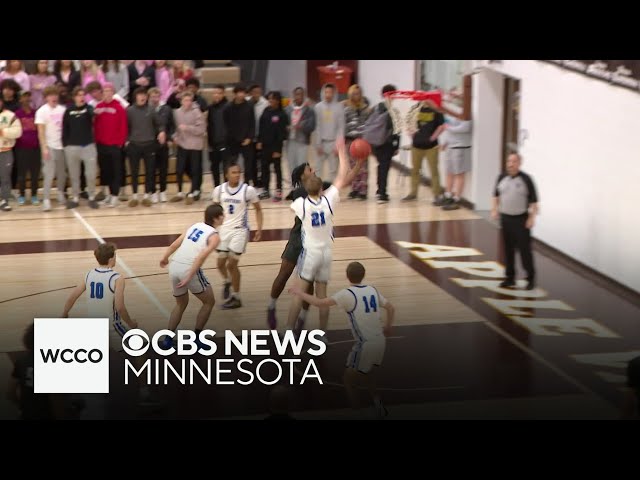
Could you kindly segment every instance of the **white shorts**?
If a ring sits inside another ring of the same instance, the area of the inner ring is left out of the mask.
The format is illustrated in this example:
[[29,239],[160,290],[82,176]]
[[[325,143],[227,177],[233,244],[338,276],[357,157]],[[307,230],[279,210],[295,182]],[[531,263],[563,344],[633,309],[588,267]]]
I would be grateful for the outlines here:
[[122,338],[129,329],[122,321],[118,323],[111,321],[110,325],[109,336],[109,347],[111,351],[119,352],[123,351],[122,342]]
[[310,282],[316,282],[327,283],[330,278],[332,255],[332,249],[328,248],[323,250],[307,250],[303,249],[298,259],[297,265],[298,275],[304,280]]
[[208,280],[201,269],[193,276],[187,286],[179,288],[177,286],[187,274],[191,267],[190,265],[173,262],[171,262],[169,266],[169,274],[173,289],[173,293],[174,297],[182,296],[189,291],[192,293],[197,294],[203,293],[210,284]]
[[366,373],[370,372],[373,366],[380,366],[383,360],[386,344],[385,336],[375,339],[362,342],[363,343],[357,342],[352,349],[348,356],[346,364],[346,368],[353,368],[362,373]]
[[220,242],[217,248],[217,252],[232,252],[238,255],[245,253],[249,237],[249,230],[245,228],[234,228],[230,229],[222,229],[220,233]]

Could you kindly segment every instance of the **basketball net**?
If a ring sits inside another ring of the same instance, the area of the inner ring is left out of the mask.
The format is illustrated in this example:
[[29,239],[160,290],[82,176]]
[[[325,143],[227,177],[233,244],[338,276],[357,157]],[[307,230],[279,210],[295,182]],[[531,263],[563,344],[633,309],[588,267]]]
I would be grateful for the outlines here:
[[385,101],[394,126],[394,134],[403,134],[410,137],[415,133],[417,126],[417,114],[424,101],[433,99],[436,103],[441,102],[442,94],[438,91],[426,91],[408,90],[406,91],[395,91],[385,93]]

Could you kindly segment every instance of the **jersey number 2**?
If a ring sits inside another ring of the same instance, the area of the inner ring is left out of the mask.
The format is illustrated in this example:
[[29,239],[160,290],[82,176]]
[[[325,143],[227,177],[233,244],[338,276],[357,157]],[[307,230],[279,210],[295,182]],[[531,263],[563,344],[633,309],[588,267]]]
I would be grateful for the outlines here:
[[371,295],[369,302],[367,298],[368,297],[364,296],[363,295],[363,299],[365,306],[365,313],[370,313],[370,311],[377,312],[377,304],[376,299],[374,295]]
[[203,231],[196,228],[194,228],[194,229],[190,234],[188,237],[188,239],[194,241],[192,242],[197,242],[201,235],[202,235]]
[[315,212],[311,214],[312,223],[312,227],[318,227],[326,224],[324,212],[320,212],[320,213]]
[[102,299],[104,294],[104,288],[103,283],[97,282],[99,283],[93,282],[92,281],[90,285],[91,291],[91,297],[89,298],[93,298]]

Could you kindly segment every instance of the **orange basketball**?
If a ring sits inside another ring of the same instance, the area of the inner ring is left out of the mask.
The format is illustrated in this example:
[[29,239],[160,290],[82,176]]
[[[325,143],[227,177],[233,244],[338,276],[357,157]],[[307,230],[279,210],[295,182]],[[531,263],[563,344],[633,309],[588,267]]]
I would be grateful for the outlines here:
[[356,160],[366,160],[371,153],[371,148],[370,144],[366,141],[362,139],[356,139],[351,143],[349,151],[350,152],[350,156]]

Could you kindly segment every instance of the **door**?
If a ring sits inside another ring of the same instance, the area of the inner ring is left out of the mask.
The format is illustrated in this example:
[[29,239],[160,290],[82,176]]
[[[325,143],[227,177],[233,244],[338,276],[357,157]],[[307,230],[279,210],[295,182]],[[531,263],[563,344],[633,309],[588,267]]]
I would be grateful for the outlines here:
[[505,77],[504,102],[504,112],[503,145],[502,166],[504,171],[506,164],[506,159],[509,154],[519,151],[519,127],[520,105],[520,80],[509,77]]

